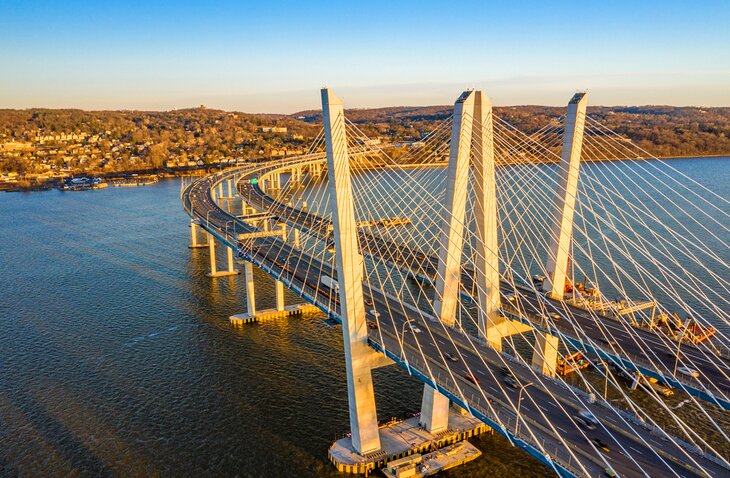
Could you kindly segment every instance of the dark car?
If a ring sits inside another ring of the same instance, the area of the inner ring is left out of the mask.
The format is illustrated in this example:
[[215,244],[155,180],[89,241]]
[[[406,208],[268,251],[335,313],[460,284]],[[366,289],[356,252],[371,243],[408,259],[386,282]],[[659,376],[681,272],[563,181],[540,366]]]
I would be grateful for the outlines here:
[[511,388],[516,389],[520,388],[519,384],[515,378],[511,376],[507,376],[504,380],[504,383]]
[[463,375],[469,381],[475,384],[478,384],[479,382],[479,378],[476,377],[471,374],[467,374],[469,373]]
[[501,366],[499,370],[502,375],[507,377],[511,377],[513,376],[512,372],[508,367],[504,366]]
[[459,358],[453,354],[446,352],[448,353],[444,353],[444,356],[449,360],[453,362],[458,362],[459,360]]
[[573,417],[576,423],[583,428],[589,430],[595,430],[596,426],[582,417],[578,415],[577,415]]
[[597,437],[596,437],[592,439],[593,444],[600,450],[607,453],[611,451],[607,443],[604,442],[604,441]]

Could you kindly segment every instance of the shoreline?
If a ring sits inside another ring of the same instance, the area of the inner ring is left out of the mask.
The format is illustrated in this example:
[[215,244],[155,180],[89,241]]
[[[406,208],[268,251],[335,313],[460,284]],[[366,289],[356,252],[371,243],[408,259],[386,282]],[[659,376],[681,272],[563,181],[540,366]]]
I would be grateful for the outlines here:
[[[97,176],[92,174],[88,176],[103,178],[105,182],[123,180],[128,180],[135,175],[141,178],[154,176],[159,180],[187,176],[201,176],[207,174],[216,169],[222,169],[217,167],[210,167],[209,168],[178,170],[171,170],[160,172],[147,172],[143,171],[123,173],[107,173]],[[54,189],[58,189],[59,185],[63,182],[64,178],[55,178],[52,180],[24,184],[25,181],[17,183],[0,183],[0,193],[46,191]],[[586,163],[626,161],[641,161],[662,160],[685,159],[695,159],[730,158],[730,153],[725,154],[719,154],[695,156],[696,155],[652,157],[617,159],[590,160]]]

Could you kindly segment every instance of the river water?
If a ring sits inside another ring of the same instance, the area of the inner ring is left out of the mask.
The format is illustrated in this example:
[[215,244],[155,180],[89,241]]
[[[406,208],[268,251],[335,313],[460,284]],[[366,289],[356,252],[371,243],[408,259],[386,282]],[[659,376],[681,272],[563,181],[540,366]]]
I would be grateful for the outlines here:
[[[180,180],[172,180],[146,187],[77,192],[51,191],[0,195],[0,320],[0,476],[81,476],[98,475],[151,476],[339,476],[327,460],[327,450],[332,441],[348,429],[346,386],[340,328],[328,326],[318,314],[231,329],[226,317],[245,309],[245,296],[240,277],[209,279],[207,249],[188,250],[189,230],[179,200]],[[485,455],[466,466],[447,472],[444,476],[551,476],[550,471],[497,435],[474,440]],[[394,366],[374,371],[379,418],[402,417],[419,409],[422,384]],[[727,198],[730,160],[726,159],[673,160],[672,165]],[[273,281],[260,272],[256,283],[258,308],[273,306]],[[289,294],[288,304],[298,299]]]

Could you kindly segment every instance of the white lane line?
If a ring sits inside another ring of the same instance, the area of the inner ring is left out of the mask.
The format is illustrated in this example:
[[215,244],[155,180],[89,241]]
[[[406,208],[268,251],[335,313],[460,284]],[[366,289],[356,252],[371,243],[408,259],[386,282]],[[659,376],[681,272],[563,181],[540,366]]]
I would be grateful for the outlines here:
[[567,431],[562,428],[558,426],[556,428],[562,432],[562,433],[567,435]]
[[642,452],[638,450],[631,446],[629,446],[630,449],[639,454],[642,454]]

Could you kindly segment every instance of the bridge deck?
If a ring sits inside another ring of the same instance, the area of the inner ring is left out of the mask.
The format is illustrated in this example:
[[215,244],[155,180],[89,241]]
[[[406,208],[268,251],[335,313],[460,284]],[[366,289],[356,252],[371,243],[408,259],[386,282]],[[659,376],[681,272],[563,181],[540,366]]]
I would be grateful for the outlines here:
[[[718,477],[729,473],[718,461],[695,450],[688,451],[625,413],[603,404],[584,405],[587,398],[558,380],[543,379],[544,386],[534,385],[520,409],[520,419],[531,427],[517,426],[515,413],[517,390],[502,385],[501,369],[507,356],[476,342],[469,336],[436,323],[424,328],[428,333],[401,333],[407,323],[418,323],[425,314],[411,309],[383,292],[366,288],[365,293],[380,313],[380,328],[369,331],[371,346],[380,351],[421,380],[434,386],[460,405],[561,474],[599,476],[608,464],[622,476],[638,476],[648,472],[652,477],[675,473],[681,476],[702,476],[690,461],[695,461]],[[302,253],[276,237],[258,238],[239,250],[239,254],[285,284],[304,298],[339,321],[337,296],[319,282],[322,275],[336,276],[330,266],[310,257],[306,259],[311,266],[301,271],[295,262],[281,261],[281,257],[296,257]],[[227,223],[236,219],[216,205],[210,196],[210,188],[225,176],[219,174],[202,179],[187,188],[182,197],[186,209],[209,232],[232,247],[239,248],[239,244],[225,234]],[[603,427],[591,433],[577,428],[571,417],[586,406],[599,420]],[[509,368],[519,382],[525,383],[531,380],[535,373],[527,364],[514,360]],[[599,453],[589,441],[598,436],[610,445],[612,453]],[[238,219],[236,233],[257,232],[256,228]],[[260,174],[266,166],[233,170],[237,173]],[[457,361],[445,360],[446,351],[458,357]],[[477,377],[480,387],[467,377]],[[568,443],[570,451],[562,444],[561,439]],[[251,189],[241,191],[251,197]]]

